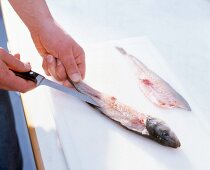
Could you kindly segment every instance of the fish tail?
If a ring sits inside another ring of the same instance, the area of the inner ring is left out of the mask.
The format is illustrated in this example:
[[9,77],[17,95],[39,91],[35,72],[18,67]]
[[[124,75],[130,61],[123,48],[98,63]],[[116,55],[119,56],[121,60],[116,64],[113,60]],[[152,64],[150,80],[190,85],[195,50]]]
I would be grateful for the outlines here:
[[123,55],[127,56],[133,63],[138,69],[139,70],[141,70],[143,72],[150,72],[150,71],[147,67],[147,66],[142,63],[138,58],[126,52],[126,50],[124,48],[116,46],[115,48]]

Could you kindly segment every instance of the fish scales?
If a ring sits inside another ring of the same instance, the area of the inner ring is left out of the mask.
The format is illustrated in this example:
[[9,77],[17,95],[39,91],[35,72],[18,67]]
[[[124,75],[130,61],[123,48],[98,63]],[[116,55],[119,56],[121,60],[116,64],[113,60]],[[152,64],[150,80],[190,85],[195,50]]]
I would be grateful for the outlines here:
[[108,117],[115,121],[119,123],[124,127],[139,134],[143,136],[151,139],[165,146],[167,146],[175,148],[180,147],[180,144],[181,145],[179,140],[175,134],[169,127],[166,123],[159,119],[155,118],[151,116],[137,111],[129,106],[119,102],[115,97],[107,95],[96,90],[91,87],[82,81],[79,83],[73,83],[74,87],[80,92],[92,98],[99,106],[92,106]]

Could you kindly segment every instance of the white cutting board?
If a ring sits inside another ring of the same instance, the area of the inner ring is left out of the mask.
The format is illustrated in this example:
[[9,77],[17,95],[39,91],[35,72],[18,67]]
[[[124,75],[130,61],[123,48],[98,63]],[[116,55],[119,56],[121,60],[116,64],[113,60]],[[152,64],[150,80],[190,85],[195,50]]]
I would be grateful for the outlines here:
[[[210,137],[209,132],[205,130],[204,126],[199,118],[199,111],[190,99],[185,92],[184,88],[179,85],[179,82],[170,71],[163,59],[148,39],[143,36],[138,38],[128,39],[88,46],[85,48],[87,65],[87,72],[85,81],[99,91],[113,95],[123,102],[139,110],[165,120],[178,136],[181,142],[181,148],[175,149],[162,146],[150,140],[126,130],[111,120],[102,115],[87,105],[72,97],[51,89],[50,97],[50,101],[59,136],[68,165],[74,170],[84,169],[85,170],[111,170],[164,169],[190,169],[207,169],[210,165],[209,161],[210,155],[209,149]],[[115,45],[123,47],[130,53],[137,57],[151,69],[167,81],[180,93],[187,99],[192,108],[192,112],[185,111],[178,109],[160,109],[149,102],[139,89],[134,67],[130,64],[128,60],[115,49]]]

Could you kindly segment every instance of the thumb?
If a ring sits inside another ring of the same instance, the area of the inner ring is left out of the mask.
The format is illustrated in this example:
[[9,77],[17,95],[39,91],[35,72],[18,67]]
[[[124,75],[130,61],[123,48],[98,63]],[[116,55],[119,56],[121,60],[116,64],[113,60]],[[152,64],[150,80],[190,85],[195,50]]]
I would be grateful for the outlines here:
[[21,72],[26,72],[31,70],[31,67],[29,63],[24,63],[19,60],[15,57],[4,50],[2,49],[0,49],[0,55],[1,59],[10,69]]
[[9,68],[15,71],[22,72],[27,72],[31,70],[31,66],[30,63],[24,63],[17,59],[14,59],[14,60],[8,63],[5,64],[7,64]]

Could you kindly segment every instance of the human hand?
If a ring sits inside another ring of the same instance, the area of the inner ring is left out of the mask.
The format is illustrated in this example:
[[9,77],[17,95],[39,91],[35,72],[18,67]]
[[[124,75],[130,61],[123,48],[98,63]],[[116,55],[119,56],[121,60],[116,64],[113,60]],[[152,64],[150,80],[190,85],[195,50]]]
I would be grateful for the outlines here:
[[31,82],[33,81],[28,81],[21,78],[15,75],[11,70],[17,71],[20,72],[27,72],[31,70],[31,67],[29,63],[27,63],[27,64],[20,61],[20,56],[19,54],[15,54],[14,56],[5,51],[3,48],[0,48],[0,89],[8,90],[17,91],[24,93],[36,87],[35,83]]
[[45,22],[42,26],[37,28],[34,30],[30,30],[32,38],[37,49],[40,54],[43,58],[43,63],[42,65],[44,70],[47,75],[52,75],[56,80],[61,81],[62,81],[64,85],[65,85],[67,81],[68,81],[67,76],[74,82],[78,82],[85,77],[85,55],[83,49],[74,41],[72,37],[65,32],[62,28],[57,25],[54,20],[48,20],[50,21],[45,21]]

